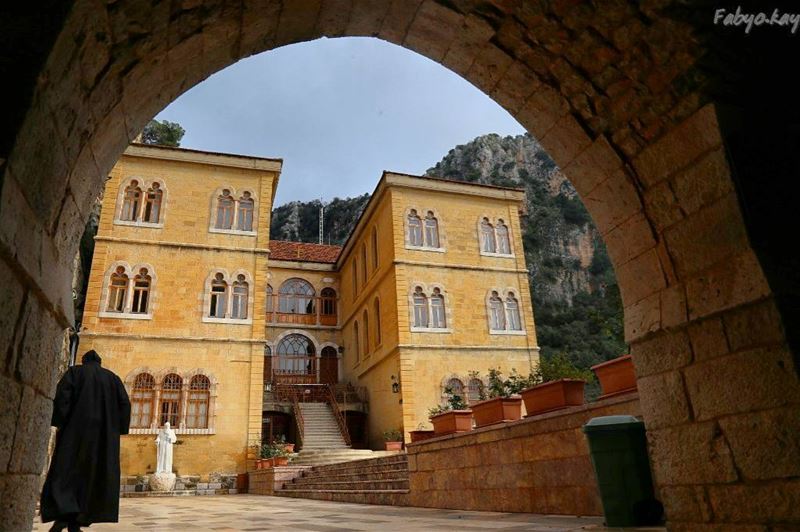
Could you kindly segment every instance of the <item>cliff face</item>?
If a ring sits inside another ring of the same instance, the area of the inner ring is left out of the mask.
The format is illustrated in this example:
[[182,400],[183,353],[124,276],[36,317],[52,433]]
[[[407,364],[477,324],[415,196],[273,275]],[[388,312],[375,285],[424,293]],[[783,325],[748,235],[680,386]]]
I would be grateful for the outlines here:
[[[508,137],[489,134],[454,148],[437,164],[427,171],[427,175],[478,183],[525,188],[528,212],[521,220],[539,343],[546,358],[562,351],[577,365],[584,368],[624,353],[621,303],[615,277],[604,246],[593,223],[574,189],[536,140],[527,135]],[[276,208],[273,212],[271,238],[312,242],[318,242],[319,201],[305,203],[293,202]],[[355,198],[336,199],[325,205],[325,243],[342,244],[370,196],[366,194]]]

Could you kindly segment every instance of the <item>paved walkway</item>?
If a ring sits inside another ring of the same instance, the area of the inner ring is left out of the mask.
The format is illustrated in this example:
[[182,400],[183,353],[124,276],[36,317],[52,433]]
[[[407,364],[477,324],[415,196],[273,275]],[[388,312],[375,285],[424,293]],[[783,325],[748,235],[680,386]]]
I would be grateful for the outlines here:
[[[116,531],[289,531],[333,532],[356,531],[499,531],[508,532],[512,531],[603,530],[602,519],[593,517],[584,518],[511,513],[465,511],[366,505],[251,495],[231,495],[157,498],[121,498],[120,524],[96,524],[85,530],[89,532]],[[46,531],[50,527],[39,522],[34,525],[34,531]]]

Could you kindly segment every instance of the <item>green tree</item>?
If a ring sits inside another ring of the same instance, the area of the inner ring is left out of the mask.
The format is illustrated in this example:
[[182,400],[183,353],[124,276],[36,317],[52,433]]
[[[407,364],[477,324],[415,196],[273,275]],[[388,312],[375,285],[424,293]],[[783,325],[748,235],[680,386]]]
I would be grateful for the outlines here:
[[179,147],[181,139],[184,137],[185,131],[180,124],[175,122],[151,120],[144,129],[141,136],[142,143],[146,144]]

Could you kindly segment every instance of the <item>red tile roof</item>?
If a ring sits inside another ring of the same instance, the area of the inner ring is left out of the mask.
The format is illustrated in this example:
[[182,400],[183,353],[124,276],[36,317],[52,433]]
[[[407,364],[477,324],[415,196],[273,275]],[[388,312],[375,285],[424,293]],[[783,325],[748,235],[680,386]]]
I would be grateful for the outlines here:
[[278,260],[321,263],[335,263],[342,249],[342,246],[326,245],[288,241],[270,240],[269,246],[270,252],[269,258],[273,260]]

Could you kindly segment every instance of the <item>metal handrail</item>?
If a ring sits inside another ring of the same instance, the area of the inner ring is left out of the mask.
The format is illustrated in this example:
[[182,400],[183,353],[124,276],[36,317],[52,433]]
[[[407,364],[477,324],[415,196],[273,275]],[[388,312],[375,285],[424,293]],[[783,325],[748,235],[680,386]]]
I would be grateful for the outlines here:
[[298,438],[301,448],[304,441],[304,422],[301,409],[300,409],[298,400],[295,396],[292,400],[292,407],[296,423],[298,430]]
[[332,385],[328,384],[326,387],[328,391],[328,397],[331,409],[337,421],[341,433],[347,446],[351,446],[351,440],[345,420],[339,408]]

